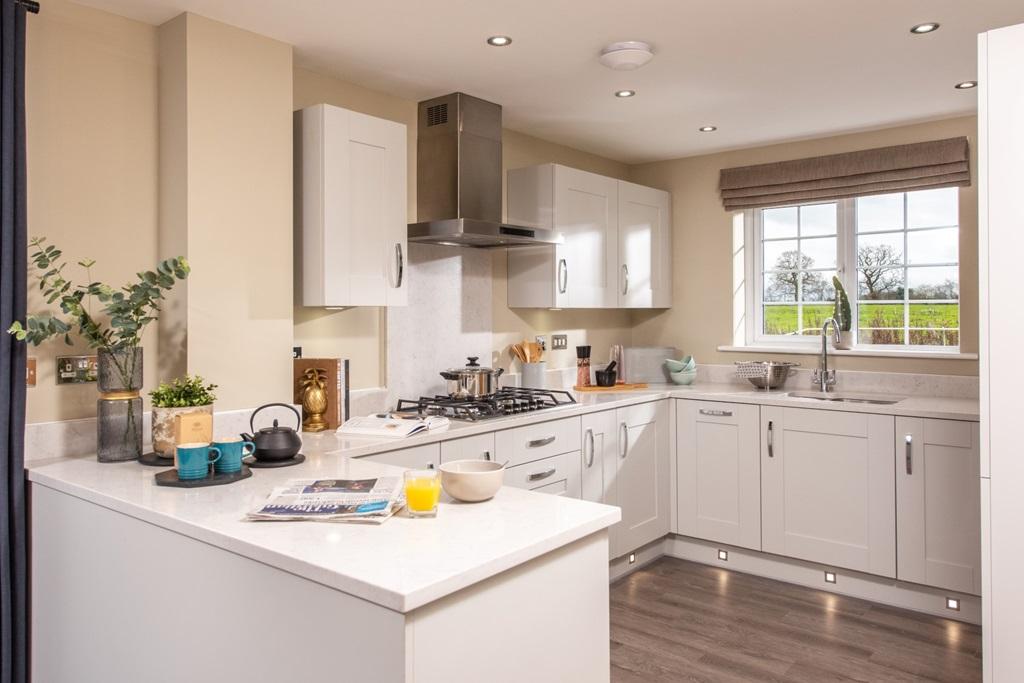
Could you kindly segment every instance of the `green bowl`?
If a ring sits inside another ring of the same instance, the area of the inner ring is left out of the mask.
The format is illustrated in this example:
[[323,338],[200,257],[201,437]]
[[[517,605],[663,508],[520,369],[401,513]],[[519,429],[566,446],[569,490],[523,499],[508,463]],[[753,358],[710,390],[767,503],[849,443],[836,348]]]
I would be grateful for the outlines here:
[[664,362],[670,373],[675,372],[685,372],[695,370],[696,365],[695,360],[692,356],[686,356],[680,360],[666,359]]
[[673,382],[680,385],[690,385],[697,379],[697,373],[696,368],[692,370],[686,370],[679,372],[669,372],[670,376]]

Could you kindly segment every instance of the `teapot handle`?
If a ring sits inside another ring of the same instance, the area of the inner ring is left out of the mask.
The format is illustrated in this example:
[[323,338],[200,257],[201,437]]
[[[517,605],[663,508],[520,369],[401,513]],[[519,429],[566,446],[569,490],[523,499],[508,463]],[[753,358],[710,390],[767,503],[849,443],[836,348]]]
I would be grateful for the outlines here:
[[300,431],[302,427],[302,419],[300,414],[292,405],[281,403],[270,403],[257,408],[253,413],[250,419],[250,426],[252,434],[256,434],[256,430],[254,426],[254,421],[256,414],[266,408],[275,407],[281,407],[289,409],[295,414],[297,421],[296,431]]

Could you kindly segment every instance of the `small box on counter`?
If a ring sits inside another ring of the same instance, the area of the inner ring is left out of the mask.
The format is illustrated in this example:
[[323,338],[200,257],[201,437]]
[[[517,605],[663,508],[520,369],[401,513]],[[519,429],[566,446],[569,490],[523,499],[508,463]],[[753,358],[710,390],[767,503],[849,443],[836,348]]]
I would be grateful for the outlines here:
[[209,443],[213,441],[213,415],[197,412],[178,415],[175,418],[175,444],[194,443]]

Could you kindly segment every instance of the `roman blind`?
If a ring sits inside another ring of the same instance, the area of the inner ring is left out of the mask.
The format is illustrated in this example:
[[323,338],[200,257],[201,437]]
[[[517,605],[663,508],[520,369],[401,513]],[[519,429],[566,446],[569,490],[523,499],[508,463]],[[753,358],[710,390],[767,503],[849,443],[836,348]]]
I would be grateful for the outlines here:
[[723,203],[728,211],[846,198],[875,194],[970,185],[969,146],[966,136],[947,139],[864,150],[818,157],[725,169],[720,173],[720,190]]

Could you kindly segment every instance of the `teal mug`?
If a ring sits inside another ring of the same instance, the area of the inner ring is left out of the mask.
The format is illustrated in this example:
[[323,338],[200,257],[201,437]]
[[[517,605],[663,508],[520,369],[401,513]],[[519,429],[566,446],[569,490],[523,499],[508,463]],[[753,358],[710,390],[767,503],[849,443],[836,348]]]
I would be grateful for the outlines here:
[[175,463],[179,480],[193,480],[206,478],[209,474],[210,465],[216,463],[221,457],[221,450],[207,443],[186,443],[176,446]]
[[220,453],[220,458],[216,461],[215,468],[216,473],[236,473],[241,471],[243,458],[253,454],[255,450],[254,442],[244,440],[236,436],[216,440],[213,445]]

